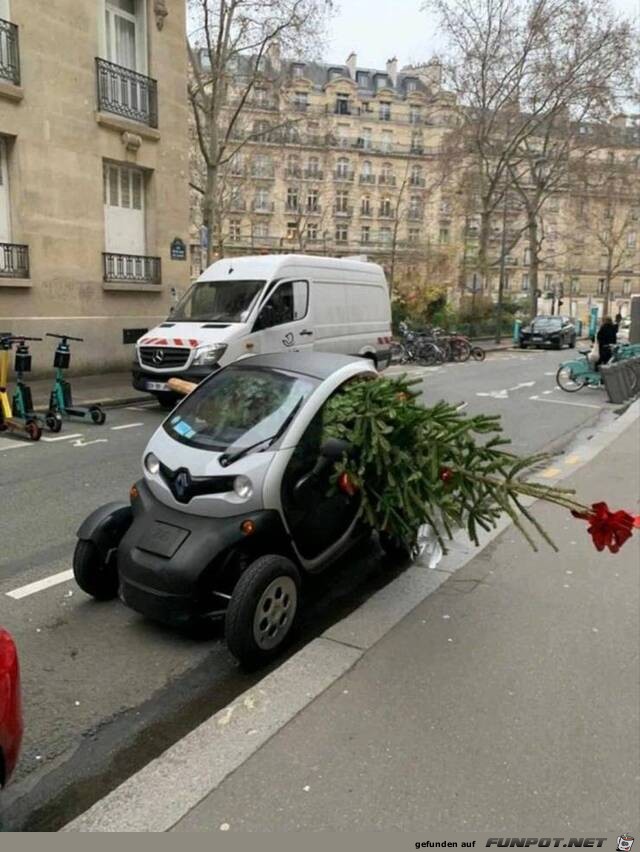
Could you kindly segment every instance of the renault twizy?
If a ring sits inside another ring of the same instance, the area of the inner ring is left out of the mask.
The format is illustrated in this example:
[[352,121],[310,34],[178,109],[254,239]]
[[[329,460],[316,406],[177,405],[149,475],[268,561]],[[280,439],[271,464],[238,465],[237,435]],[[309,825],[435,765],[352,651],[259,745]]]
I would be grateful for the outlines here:
[[99,600],[119,596],[126,605],[152,619],[178,626],[224,618],[227,643],[233,654],[246,666],[261,664],[276,654],[289,636],[299,605],[301,576],[323,570],[368,531],[358,518],[359,496],[330,487],[334,464],[350,448],[345,441],[323,438],[323,415],[327,401],[354,377],[377,376],[375,367],[365,359],[321,353],[287,353],[246,357],[211,375],[180,403],[151,437],[143,456],[144,477],[132,486],[129,503],[109,503],[92,513],[79,529],[73,569],[80,588]]

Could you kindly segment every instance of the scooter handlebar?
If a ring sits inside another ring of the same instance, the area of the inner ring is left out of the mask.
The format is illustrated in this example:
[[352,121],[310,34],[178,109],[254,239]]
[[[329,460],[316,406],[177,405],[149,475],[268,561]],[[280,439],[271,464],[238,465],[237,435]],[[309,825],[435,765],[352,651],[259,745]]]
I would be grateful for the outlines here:
[[84,342],[84,338],[76,337],[69,335],[64,335],[52,333],[46,333],[46,336],[59,339],[76,341],[80,342]]
[[5,341],[13,342],[22,341],[41,341],[44,339],[40,337],[33,337],[18,335],[7,335],[5,336],[1,336],[0,340]]

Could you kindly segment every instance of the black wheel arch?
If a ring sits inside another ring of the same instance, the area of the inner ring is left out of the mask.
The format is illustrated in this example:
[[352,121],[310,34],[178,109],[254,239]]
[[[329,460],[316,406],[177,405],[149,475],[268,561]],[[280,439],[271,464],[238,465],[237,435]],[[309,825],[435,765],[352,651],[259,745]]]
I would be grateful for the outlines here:
[[133,517],[133,511],[130,504],[120,501],[115,501],[104,505],[95,510],[84,520],[77,532],[77,536],[80,540],[91,541],[101,549],[114,547],[114,539],[120,541],[132,523]]

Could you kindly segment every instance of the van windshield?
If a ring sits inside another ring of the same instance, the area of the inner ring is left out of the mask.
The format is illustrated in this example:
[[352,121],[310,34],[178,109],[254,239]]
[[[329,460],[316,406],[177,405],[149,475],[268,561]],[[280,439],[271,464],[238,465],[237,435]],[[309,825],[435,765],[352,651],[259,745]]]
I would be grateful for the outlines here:
[[200,281],[195,283],[178,303],[171,315],[171,320],[188,321],[243,323],[247,321],[259,295],[266,282],[262,280],[242,280],[228,281]]

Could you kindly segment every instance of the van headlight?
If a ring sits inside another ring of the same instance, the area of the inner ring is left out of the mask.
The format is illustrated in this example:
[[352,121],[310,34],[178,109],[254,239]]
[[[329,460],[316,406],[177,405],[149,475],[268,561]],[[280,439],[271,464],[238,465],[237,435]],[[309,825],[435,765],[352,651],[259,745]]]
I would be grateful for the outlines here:
[[235,477],[233,484],[233,489],[235,493],[240,499],[247,500],[252,496],[253,490],[252,483],[250,479],[244,475],[240,475]]
[[146,455],[144,462],[144,466],[148,473],[152,475],[158,474],[160,467],[160,463],[158,458],[151,452]]
[[227,344],[215,344],[213,345],[206,345],[197,348],[193,363],[195,365],[211,365],[216,364],[227,349]]

